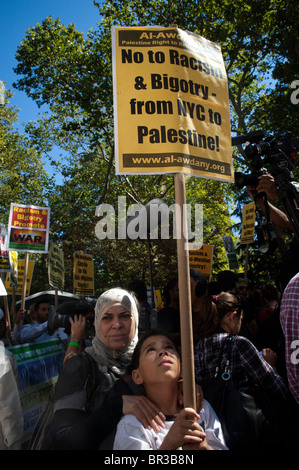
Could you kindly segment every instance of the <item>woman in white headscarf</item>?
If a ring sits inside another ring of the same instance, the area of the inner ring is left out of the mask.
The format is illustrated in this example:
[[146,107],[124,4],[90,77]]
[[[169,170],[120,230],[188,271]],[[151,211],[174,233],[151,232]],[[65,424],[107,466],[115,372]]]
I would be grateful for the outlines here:
[[[132,413],[142,419],[145,426],[163,426],[163,418],[158,409],[147,400],[133,384],[127,372],[127,368],[131,361],[131,357],[138,340],[138,310],[135,298],[129,292],[119,288],[114,288],[103,293],[98,300],[95,307],[95,336],[90,347],[87,347],[83,353],[68,354],[56,385],[54,397],[54,417],[46,428],[41,449],[94,449],[101,448],[112,449],[114,432],[117,424],[123,414]],[[76,338],[71,337],[70,345],[76,349]]]

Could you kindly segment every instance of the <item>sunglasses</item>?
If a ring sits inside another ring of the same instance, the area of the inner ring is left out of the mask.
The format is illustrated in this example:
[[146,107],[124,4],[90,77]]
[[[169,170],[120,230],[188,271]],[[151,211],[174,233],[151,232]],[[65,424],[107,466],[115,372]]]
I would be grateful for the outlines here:
[[248,287],[246,286],[239,286],[239,290],[248,290]]

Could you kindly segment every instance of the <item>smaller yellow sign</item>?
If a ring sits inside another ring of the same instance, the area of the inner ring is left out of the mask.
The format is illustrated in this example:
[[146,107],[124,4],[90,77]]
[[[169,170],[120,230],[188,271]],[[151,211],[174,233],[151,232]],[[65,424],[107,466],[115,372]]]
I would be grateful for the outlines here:
[[255,204],[256,203],[252,202],[242,207],[244,208],[243,209],[242,214],[242,223],[241,244],[246,244],[253,243],[254,239],[255,227]]
[[52,287],[63,291],[64,287],[64,274],[65,276],[64,267],[64,256],[62,250],[50,240],[49,246],[48,259],[48,267],[49,283]]
[[74,294],[80,296],[94,296],[94,275],[93,260],[92,255],[83,254],[83,253],[76,252],[74,255]]
[[[24,276],[25,260],[18,260],[18,265],[17,274],[18,272],[17,286],[15,292],[15,294],[20,295],[22,295],[23,283]],[[30,289],[32,280],[35,261],[33,260],[28,260],[28,267],[26,283],[26,296],[28,296],[30,292]],[[12,294],[13,292],[13,286],[9,278],[9,274],[8,272],[6,276],[5,287],[8,294]]]
[[205,276],[208,283],[211,279],[212,271],[213,251],[214,245],[205,244],[199,249],[193,250],[192,244],[189,244],[189,263],[190,269],[196,270],[202,272]]
[[161,295],[161,291],[159,289],[155,289],[155,294],[156,310],[158,311],[162,309],[164,305],[163,304],[162,296]]

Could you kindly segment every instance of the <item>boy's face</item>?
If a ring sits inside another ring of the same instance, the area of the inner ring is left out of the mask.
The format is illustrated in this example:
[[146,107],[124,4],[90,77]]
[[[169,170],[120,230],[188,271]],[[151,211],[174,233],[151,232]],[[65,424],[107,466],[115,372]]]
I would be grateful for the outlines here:
[[159,383],[171,380],[177,380],[180,376],[181,368],[179,355],[173,343],[166,337],[162,335],[158,335],[156,336],[152,336],[146,339],[142,345],[139,360],[139,367],[132,372],[132,379],[138,384],[148,384]]

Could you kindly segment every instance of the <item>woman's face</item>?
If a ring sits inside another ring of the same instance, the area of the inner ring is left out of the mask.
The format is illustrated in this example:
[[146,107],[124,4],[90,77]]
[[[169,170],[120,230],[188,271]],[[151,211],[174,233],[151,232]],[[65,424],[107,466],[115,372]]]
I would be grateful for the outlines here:
[[181,369],[180,362],[180,357],[173,343],[166,337],[162,335],[158,335],[156,336],[152,336],[146,339],[142,345],[140,352],[138,369],[134,370],[132,376],[136,383],[158,383],[166,379],[175,380],[179,378]]
[[99,334],[101,339],[108,348],[115,350],[121,350],[125,349],[134,336],[136,326],[134,316],[124,307],[120,305],[115,305],[110,308],[102,317],[99,323]]

